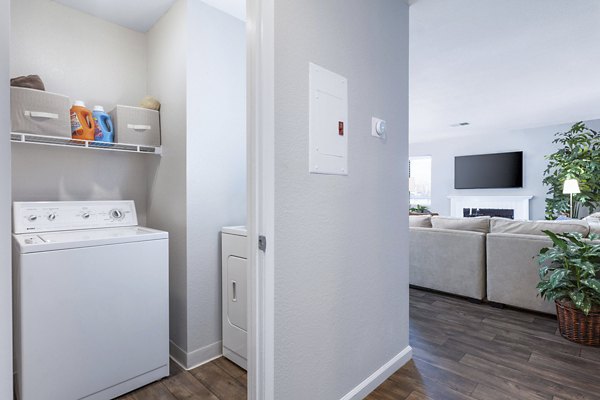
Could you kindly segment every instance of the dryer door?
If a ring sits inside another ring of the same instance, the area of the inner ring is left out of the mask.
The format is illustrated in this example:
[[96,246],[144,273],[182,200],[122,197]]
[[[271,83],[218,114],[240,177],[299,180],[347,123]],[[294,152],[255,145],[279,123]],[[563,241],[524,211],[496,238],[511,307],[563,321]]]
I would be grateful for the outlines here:
[[229,256],[227,263],[228,285],[228,317],[231,324],[245,331],[247,330],[247,292],[246,288],[247,276],[247,260],[239,257]]

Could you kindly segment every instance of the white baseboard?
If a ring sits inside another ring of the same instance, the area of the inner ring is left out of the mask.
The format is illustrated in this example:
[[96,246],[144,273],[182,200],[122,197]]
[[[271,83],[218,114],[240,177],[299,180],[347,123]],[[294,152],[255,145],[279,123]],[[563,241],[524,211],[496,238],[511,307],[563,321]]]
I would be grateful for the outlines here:
[[360,400],[364,398],[405,364],[412,359],[412,348],[408,346],[381,367],[342,398],[341,400]]
[[222,356],[222,341],[219,341],[199,349],[193,351],[187,354],[187,369],[192,369],[215,359]]
[[169,348],[170,358],[174,361],[180,366],[185,369],[185,366],[187,358],[187,353],[173,342],[174,341],[170,341],[169,344]]
[[195,368],[222,356],[222,342],[220,341],[214,343],[199,349],[193,351],[189,353],[182,349],[170,340],[170,356],[178,365],[187,370]]

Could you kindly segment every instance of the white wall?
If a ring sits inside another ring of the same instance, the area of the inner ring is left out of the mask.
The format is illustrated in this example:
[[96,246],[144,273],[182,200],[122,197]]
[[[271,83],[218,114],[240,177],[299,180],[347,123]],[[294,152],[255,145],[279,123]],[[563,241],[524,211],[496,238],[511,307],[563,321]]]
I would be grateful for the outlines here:
[[[543,173],[547,165],[544,156],[553,153],[558,148],[552,142],[555,133],[569,130],[572,124],[565,124],[508,132],[501,134],[479,135],[473,135],[447,139],[410,143],[410,156],[421,156],[428,155],[432,156],[432,199],[431,210],[442,215],[450,215],[450,201],[446,196],[453,195],[534,195],[530,203],[530,219],[545,219],[545,201],[547,189],[542,183]],[[523,188],[517,189],[468,189],[458,190],[454,189],[454,156],[506,152],[523,151],[524,155]],[[589,127],[596,130],[600,130],[600,119],[585,122]]]
[[246,102],[245,23],[200,1],[192,1],[188,3],[187,89],[187,211],[188,223],[187,228],[188,264],[187,281],[188,311],[188,364],[193,365],[221,354],[221,262],[220,231],[223,226],[244,225],[246,221]]
[[161,158],[148,161],[150,187],[148,209],[148,225],[168,231],[170,235],[170,324],[171,354],[184,364],[183,356],[187,351],[187,245],[186,156],[186,92],[187,88],[186,77],[187,23],[186,18],[188,4],[186,0],[178,0],[148,33],[147,41],[148,49],[148,90],[162,102],[161,119],[163,154]]
[[13,378],[12,373],[12,290],[11,239],[11,161],[10,144],[9,140],[10,122],[9,88],[8,84],[9,74],[9,64],[10,4],[9,0],[1,0],[0,5],[0,83],[0,134],[0,399],[12,399],[12,387]]
[[[396,368],[410,356],[408,344],[408,260],[407,195],[408,113],[408,7],[405,2],[393,0],[308,0],[304,1],[280,0],[275,5],[275,288],[275,399],[340,399],[388,362],[398,356]],[[308,170],[308,67],[310,61],[349,78],[349,176],[309,175]],[[371,137],[371,116],[387,119],[389,130],[388,139],[384,141]]]
[[146,67],[147,63],[145,35],[48,0],[12,0],[11,76],[39,74],[45,83],[47,91],[68,95],[73,100],[84,100],[89,107],[99,104],[110,110],[117,104],[137,105],[142,97],[146,95]]
[[[24,1],[12,1],[12,26],[10,68],[11,77],[36,73],[41,76],[48,91],[68,95],[72,100],[83,99],[89,107],[99,104],[110,110],[117,104],[136,105],[146,93],[147,60],[145,35],[141,34],[47,0],[28,0]],[[147,190],[146,171],[146,156],[121,153],[111,153],[38,146],[13,144],[13,200],[18,201],[49,200],[91,200],[130,199],[135,200],[141,224],[145,224]]]
[[179,0],[148,33],[148,91],[162,100],[161,119],[164,154],[160,161],[150,161],[148,224],[169,231],[171,240],[170,254],[171,330],[171,354],[183,365],[191,367],[221,354],[221,302],[220,231],[223,226],[244,224],[246,206],[245,189],[245,26],[243,22],[203,3]]
[[154,156],[107,152],[100,152],[89,150],[32,145],[16,143],[12,145],[13,197],[14,201],[116,200],[120,199],[135,200],[140,224],[146,225],[147,171],[145,158]]

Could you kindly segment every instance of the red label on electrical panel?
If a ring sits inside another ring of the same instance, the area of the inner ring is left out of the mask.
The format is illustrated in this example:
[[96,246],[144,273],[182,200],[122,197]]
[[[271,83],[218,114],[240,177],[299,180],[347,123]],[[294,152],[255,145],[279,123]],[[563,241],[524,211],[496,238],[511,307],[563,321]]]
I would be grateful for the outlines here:
[[339,120],[338,125],[339,136],[344,136],[344,122]]

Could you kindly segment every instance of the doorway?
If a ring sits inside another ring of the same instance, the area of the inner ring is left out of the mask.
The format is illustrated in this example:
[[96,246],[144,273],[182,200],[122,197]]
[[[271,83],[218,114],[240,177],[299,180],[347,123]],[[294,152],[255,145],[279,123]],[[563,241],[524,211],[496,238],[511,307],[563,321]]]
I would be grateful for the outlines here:
[[[219,9],[207,10],[212,4],[176,1],[146,28],[123,27],[90,10],[75,9],[64,1],[31,0],[32,4],[61,20],[88,21],[89,31],[76,35],[64,25],[49,30],[56,44],[98,33],[114,46],[103,54],[121,55],[119,62],[92,66],[82,73],[83,67],[78,71],[57,51],[42,59],[42,51],[32,55],[19,41],[38,32],[19,17],[27,14],[22,3],[13,1],[13,12],[2,13],[13,22],[13,53],[8,60],[8,36],[5,41],[10,76],[37,73],[44,76],[49,90],[67,94],[73,99],[81,97],[109,108],[118,104],[136,104],[143,95],[151,94],[162,101],[161,120],[163,139],[160,151],[149,154],[136,154],[86,151],[58,146],[45,147],[19,143],[12,143],[12,200],[87,200],[120,198],[135,199],[140,219],[147,226],[169,231],[171,239],[171,336],[170,355],[187,369],[211,360],[221,354],[221,286],[220,227],[244,224],[247,210],[256,210],[263,201],[246,204],[246,172],[239,173],[245,157],[257,146],[250,145],[247,154],[244,138],[235,138],[228,134],[246,126],[246,113],[233,121],[231,115],[210,113],[218,103],[214,96],[195,96],[191,88],[202,88],[201,93],[223,94],[223,82],[201,78],[215,71],[208,66],[206,52],[223,50],[212,46],[214,42],[200,40],[206,32],[207,24],[197,24],[191,13],[199,13],[210,23],[227,13]],[[261,291],[263,286],[252,283],[250,293],[253,299],[249,312],[250,345],[249,349],[250,391],[255,390],[252,382],[265,380],[255,377],[254,364],[265,365],[264,338],[257,323],[252,322],[258,307],[264,307],[265,299]],[[252,229],[248,246],[255,261],[269,256],[270,246],[265,253],[258,249],[259,233],[270,241],[273,235],[250,211],[247,224]],[[73,173],[72,164],[77,164],[80,169],[105,171],[90,179]],[[233,29],[214,30],[213,37],[231,39]],[[236,109],[245,108],[246,97],[228,93],[236,102]],[[41,171],[34,182],[23,179],[33,168]],[[210,207],[227,208],[226,218]],[[245,48],[242,44],[238,58],[245,59]],[[239,66],[240,62],[222,60],[224,64]],[[199,52],[189,52],[192,46],[203,46]],[[84,80],[86,75],[98,77],[92,82]],[[240,21],[241,33],[245,35],[245,24]],[[242,71],[242,81],[246,81],[246,72]],[[113,72],[110,65],[120,65]],[[122,9],[113,15],[126,14]],[[52,73],[61,70],[62,77]],[[249,161],[253,169],[257,162]],[[259,178],[252,183],[259,186]],[[259,190],[249,189],[253,195]]]

